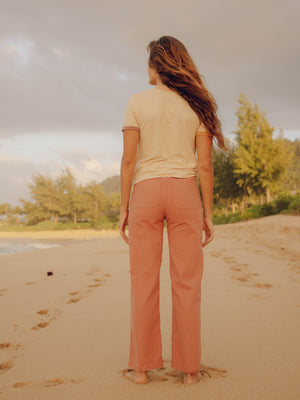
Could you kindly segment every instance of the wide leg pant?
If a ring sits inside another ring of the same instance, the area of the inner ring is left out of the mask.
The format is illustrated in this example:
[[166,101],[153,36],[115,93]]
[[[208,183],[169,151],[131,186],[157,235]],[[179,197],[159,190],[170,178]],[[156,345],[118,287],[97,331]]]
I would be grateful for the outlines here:
[[130,203],[128,219],[131,287],[131,306],[129,367],[138,370],[148,370],[163,367],[159,302],[160,280],[160,271],[162,258],[164,218],[166,218],[167,224],[170,264],[170,273],[172,289],[172,355],[171,364],[172,368],[187,372],[200,371],[201,348],[200,319],[201,283],[203,272],[202,228],[203,224],[202,204],[195,175],[188,178],[166,177],[149,178],[135,184],[133,190]]

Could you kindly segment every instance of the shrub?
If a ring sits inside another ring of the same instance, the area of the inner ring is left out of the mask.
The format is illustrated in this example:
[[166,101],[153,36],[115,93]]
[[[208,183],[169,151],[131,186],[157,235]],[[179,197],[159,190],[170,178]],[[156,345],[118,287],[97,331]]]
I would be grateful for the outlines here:
[[276,210],[272,203],[268,204],[261,204],[253,205],[243,213],[243,220],[245,220],[253,218],[259,218],[265,216],[272,215],[276,214]]
[[232,214],[229,214],[227,217],[224,213],[223,215],[216,215],[218,216],[214,215],[213,218],[213,224],[216,225],[222,224],[226,224],[228,223],[230,219]]
[[95,229],[114,229],[114,230],[118,229],[118,225],[119,221],[112,221],[109,217],[104,215],[105,216],[101,216],[97,221],[91,223],[91,226]]
[[243,220],[242,217],[243,214],[241,212],[237,212],[237,213],[232,214],[228,217],[230,217],[228,221],[226,222],[231,223],[238,222]]
[[55,225],[54,221],[48,220],[44,221],[42,221],[33,226],[33,230],[40,231],[51,230],[55,229]]
[[279,197],[272,202],[274,205],[276,212],[276,213],[280,213],[283,210],[288,209],[288,208],[290,204],[293,200],[293,196],[289,194],[285,193],[280,195],[279,196]]
[[270,204],[265,204],[261,205],[261,211],[260,209],[261,215],[261,216],[265,216],[272,215],[276,214],[276,210],[274,206],[273,206],[271,202]]
[[250,218],[259,218],[261,215],[261,205],[252,205],[250,208],[245,210],[244,215],[248,215],[252,217]]
[[295,215],[300,215],[300,193],[296,194],[291,202],[288,207],[288,210],[290,214]]

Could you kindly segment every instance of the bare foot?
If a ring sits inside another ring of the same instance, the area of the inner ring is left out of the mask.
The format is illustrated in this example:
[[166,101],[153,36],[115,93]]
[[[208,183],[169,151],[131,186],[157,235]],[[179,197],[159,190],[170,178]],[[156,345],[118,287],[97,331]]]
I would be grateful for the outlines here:
[[184,376],[183,381],[184,384],[191,384],[198,383],[200,381],[202,374],[200,370],[199,372],[195,372],[191,373],[184,372]]
[[123,375],[128,379],[138,384],[145,384],[149,382],[149,377],[148,379],[147,371],[137,371],[133,369],[127,369],[129,370],[123,371]]

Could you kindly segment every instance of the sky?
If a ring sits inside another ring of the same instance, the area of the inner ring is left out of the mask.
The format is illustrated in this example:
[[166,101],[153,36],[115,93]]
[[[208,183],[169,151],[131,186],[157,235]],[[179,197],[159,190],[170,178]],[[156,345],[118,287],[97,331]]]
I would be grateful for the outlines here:
[[282,130],[285,137],[293,140],[300,137],[300,78],[300,55],[299,34],[300,2],[295,0],[280,1],[254,0],[203,1],[186,0],[180,4],[173,1],[117,0],[9,0],[0,0],[0,203],[8,202],[13,206],[18,205],[21,198],[30,200],[29,184],[37,173],[58,176],[66,165],[70,168],[78,182],[84,184],[93,179],[99,182],[110,176],[119,175],[123,148],[123,134],[121,130],[128,98],[134,93],[149,89],[147,66],[148,53],[146,48],[149,42],[165,35],[173,36],[183,42],[202,76],[205,84],[216,100],[224,136],[233,141],[237,120],[235,114],[240,93],[244,93],[252,104],[256,103],[265,114],[276,135]]

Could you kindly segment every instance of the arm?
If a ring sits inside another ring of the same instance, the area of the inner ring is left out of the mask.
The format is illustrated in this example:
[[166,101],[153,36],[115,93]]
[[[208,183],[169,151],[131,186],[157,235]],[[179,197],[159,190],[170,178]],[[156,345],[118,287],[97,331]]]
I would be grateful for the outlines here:
[[130,127],[123,129],[124,148],[121,163],[120,180],[121,178],[121,203],[120,208],[119,229],[120,235],[129,246],[129,238],[125,233],[126,225],[128,225],[128,209],[129,201],[136,162],[136,155],[137,147],[139,140],[139,130],[136,128]]
[[129,245],[129,239],[125,232],[126,225],[128,225],[129,203],[133,178],[135,170],[137,148],[140,137],[140,130],[138,120],[135,109],[135,97],[134,95],[129,98],[127,103],[123,125],[122,132],[123,130],[123,153],[121,163],[120,177],[121,191],[121,203],[120,207],[119,230],[120,234],[126,243]]
[[121,185],[121,202],[120,211],[128,212],[128,208],[131,190],[132,183],[136,162],[136,158],[137,148],[140,136],[140,130],[136,112],[135,95],[132,95],[127,102],[123,124],[122,130],[123,134],[123,154],[121,162],[121,169],[120,173]]
[[132,183],[136,162],[136,156],[137,148],[139,140],[139,130],[133,127],[123,128],[123,153],[121,163],[120,175],[121,183],[121,202],[120,211],[124,212],[128,211],[129,202],[131,190]]
[[196,134],[196,145],[198,162],[197,166],[203,204],[204,213],[204,217],[211,219],[212,217],[213,187],[214,181],[214,174],[213,165],[211,157],[212,145],[212,136],[205,134]]

